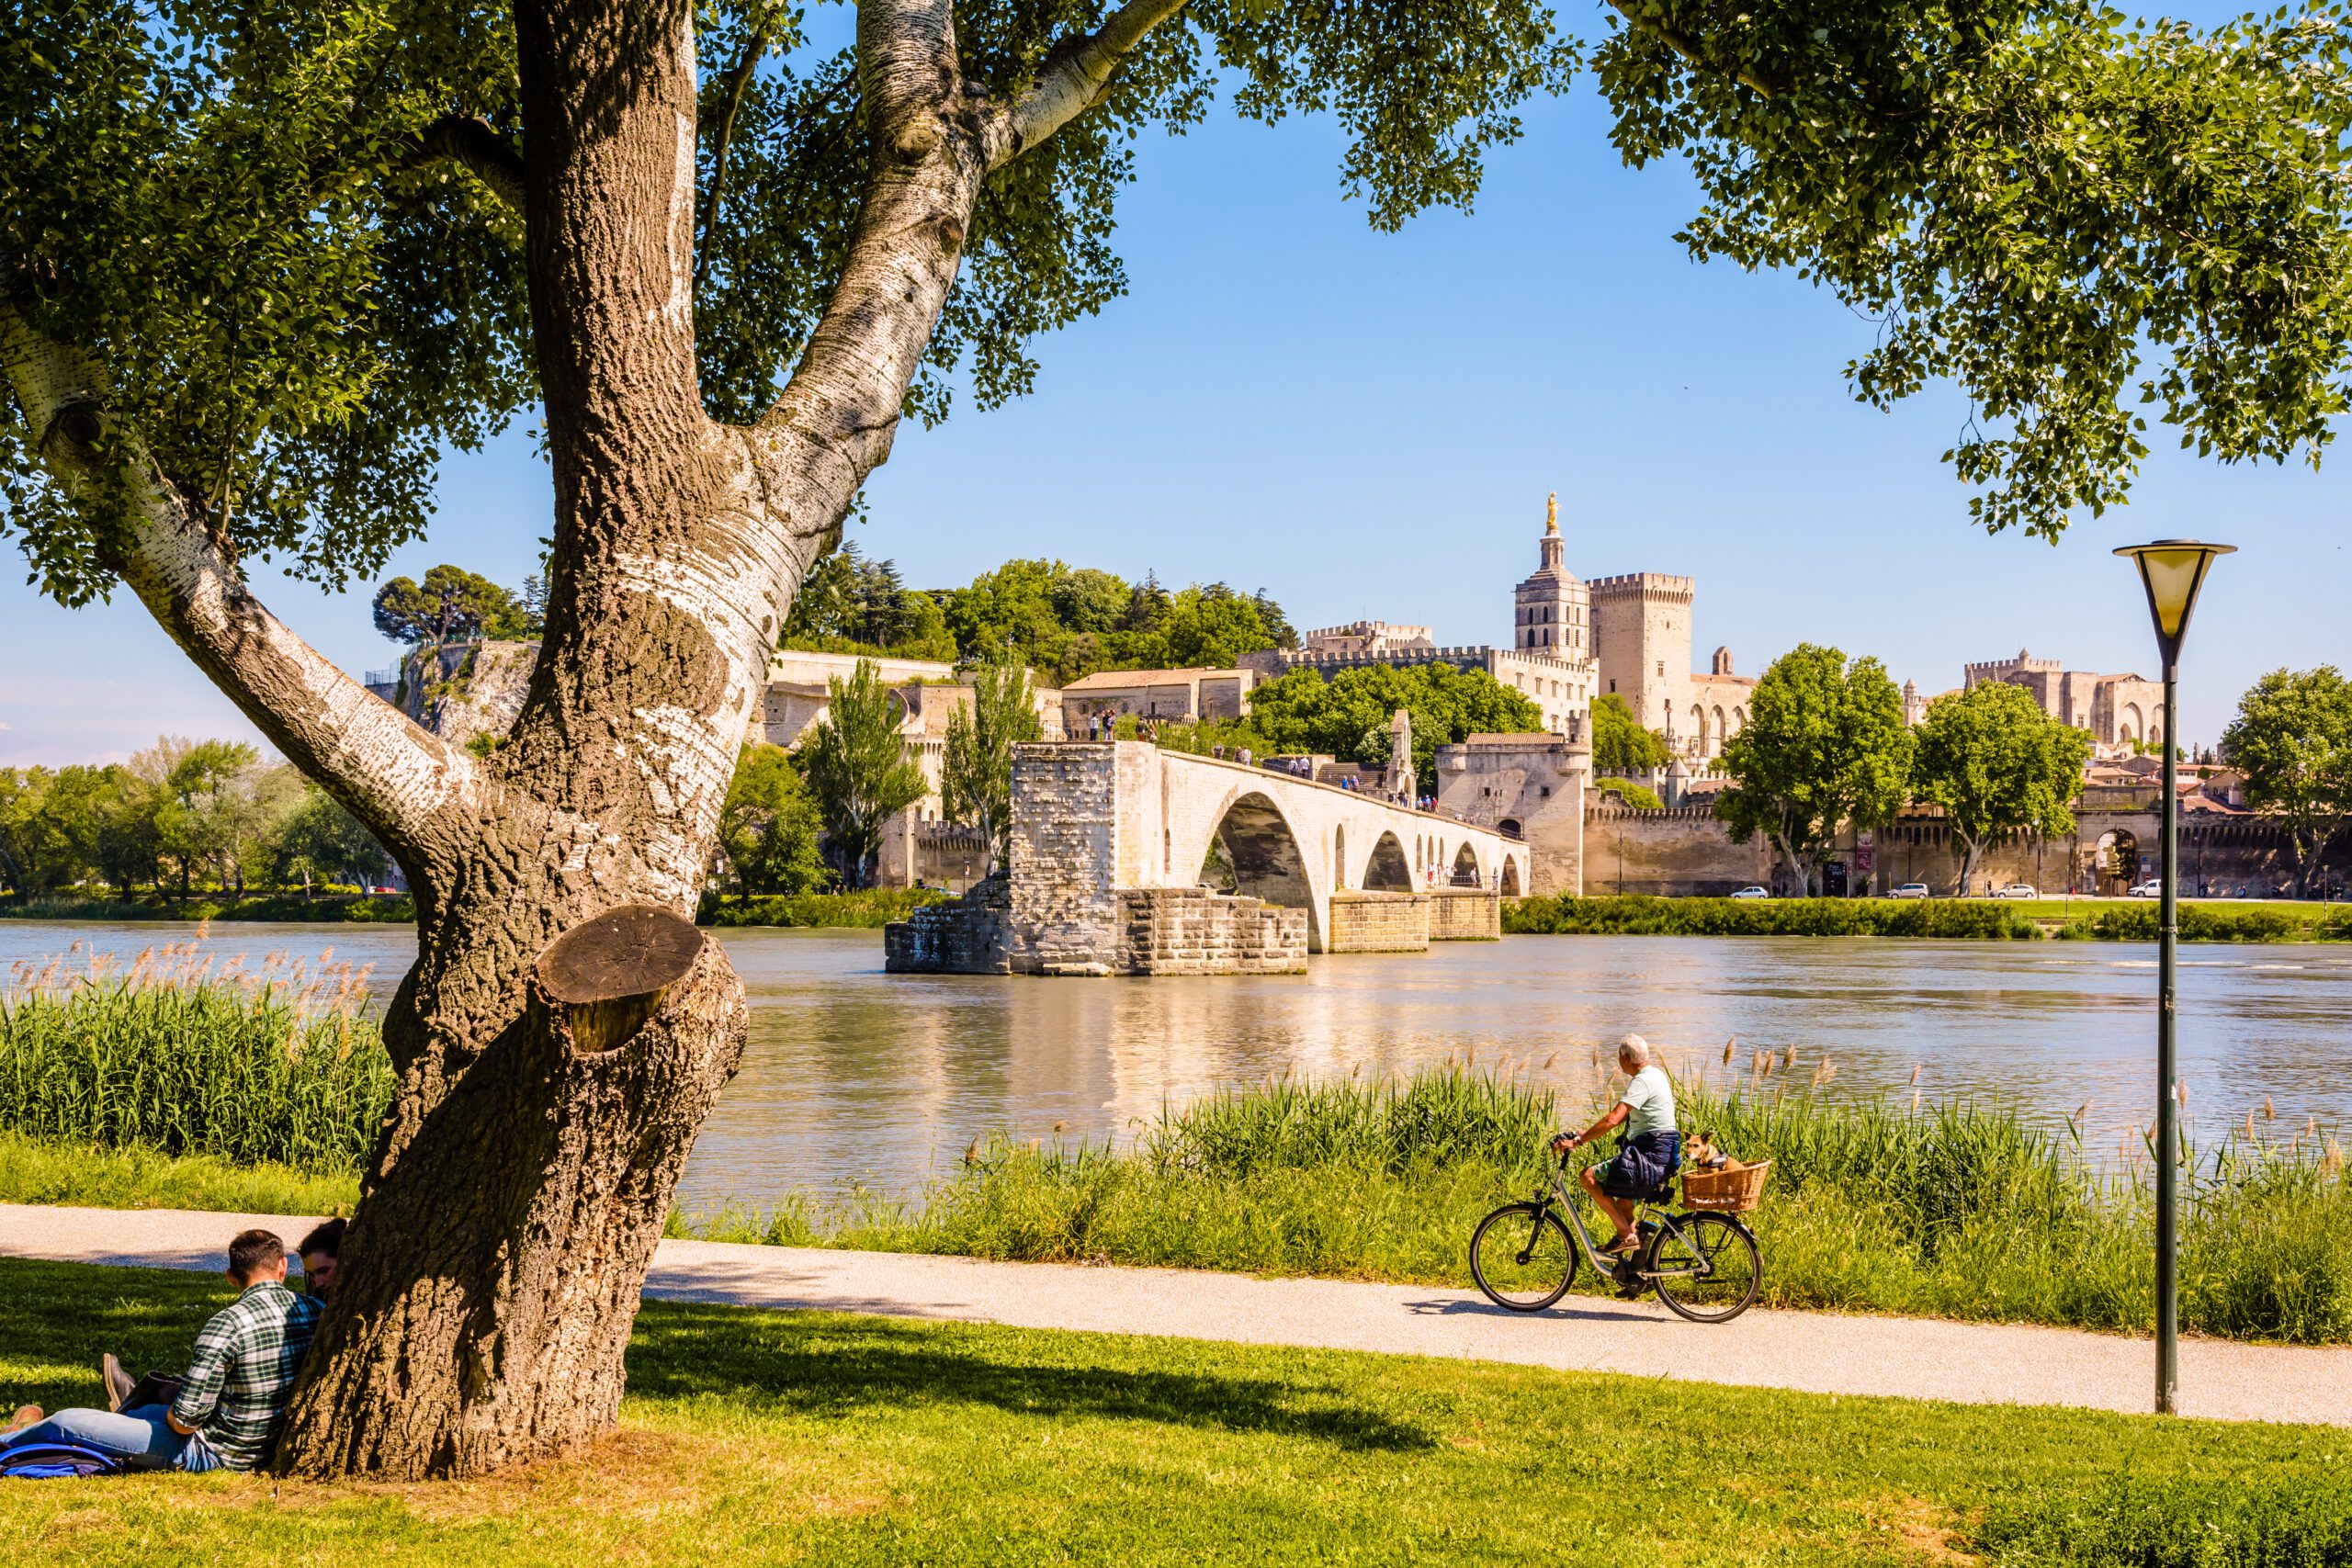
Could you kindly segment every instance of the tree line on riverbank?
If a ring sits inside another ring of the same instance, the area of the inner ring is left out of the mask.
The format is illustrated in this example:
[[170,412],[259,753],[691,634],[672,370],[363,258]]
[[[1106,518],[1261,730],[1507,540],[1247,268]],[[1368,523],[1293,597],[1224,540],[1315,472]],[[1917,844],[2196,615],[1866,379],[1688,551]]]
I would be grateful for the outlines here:
[[[1542,1061],[1449,1063],[1408,1075],[1312,1083],[1286,1077],[1219,1093],[1151,1119],[1125,1147],[1035,1140],[981,1128],[961,1165],[912,1201],[816,1192],[672,1216],[673,1235],[1051,1261],[1094,1261],[1465,1285],[1463,1245],[1478,1214],[1536,1179],[1549,1133],[1584,1119],[1607,1079],[1600,1052],[1573,1046]],[[155,951],[126,973],[19,975],[0,1014],[0,1201],[149,1202],[296,1212],[348,1204],[394,1083],[359,971],[332,964],[220,962],[194,942]],[[1778,1304],[2064,1324],[2129,1331],[2152,1319],[2149,1164],[2143,1142],[2094,1150],[2079,1116],[2057,1132],[2030,1125],[2012,1104],[1836,1098],[1834,1063],[1725,1047],[1723,1059],[1673,1064],[1683,1121],[1745,1158],[1775,1162],[1758,1226],[1768,1239],[1767,1299]],[[2335,1133],[2264,1104],[2189,1153],[2182,1320],[2193,1332],[2313,1343],[2352,1343],[2352,1200]]]
[[[1942,815],[1961,851],[1953,891],[1966,890],[1985,849],[2014,833],[2068,834],[2093,746],[2087,732],[2048,712],[2024,689],[1992,681],[1934,699],[1915,725],[1906,716],[1903,697],[1879,660],[1808,642],[1775,660],[1751,692],[1748,723],[1728,739],[1715,766],[1730,779],[1713,807],[1738,844],[1761,836],[1793,871],[1799,894],[1817,891],[1825,861],[1845,834],[1887,827],[1905,808],[1927,806]],[[2304,671],[2273,671],[2244,694],[2218,750],[2218,761],[2238,774],[2247,806],[2286,829],[2299,897],[2352,815],[2352,686],[2331,666]],[[1594,701],[1595,768],[1601,774],[1656,769],[1667,761],[1663,739],[1640,729],[1619,699],[1605,695]]]

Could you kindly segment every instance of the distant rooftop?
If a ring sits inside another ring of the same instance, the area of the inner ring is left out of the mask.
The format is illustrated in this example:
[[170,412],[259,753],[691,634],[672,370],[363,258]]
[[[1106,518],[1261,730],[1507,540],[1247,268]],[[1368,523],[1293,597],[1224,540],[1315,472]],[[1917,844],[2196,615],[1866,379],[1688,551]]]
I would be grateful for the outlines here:
[[1204,678],[1227,678],[1238,677],[1250,672],[1240,669],[1193,667],[1173,669],[1099,671],[1068,683],[1061,689],[1065,692],[1117,689],[1130,686],[1186,683]]

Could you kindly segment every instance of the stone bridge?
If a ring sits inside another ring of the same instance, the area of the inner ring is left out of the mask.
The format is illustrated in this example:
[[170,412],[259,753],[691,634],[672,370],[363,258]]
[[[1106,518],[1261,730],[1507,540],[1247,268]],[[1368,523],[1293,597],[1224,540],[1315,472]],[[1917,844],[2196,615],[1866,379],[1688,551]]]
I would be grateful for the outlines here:
[[1074,974],[1228,973],[1297,970],[1308,953],[1420,950],[1430,941],[1498,936],[1500,898],[1528,888],[1532,868],[1527,845],[1494,830],[1281,772],[1130,741],[1041,743],[1015,748],[1009,874],[992,878],[958,903],[928,909],[888,932],[887,967],[900,971]]

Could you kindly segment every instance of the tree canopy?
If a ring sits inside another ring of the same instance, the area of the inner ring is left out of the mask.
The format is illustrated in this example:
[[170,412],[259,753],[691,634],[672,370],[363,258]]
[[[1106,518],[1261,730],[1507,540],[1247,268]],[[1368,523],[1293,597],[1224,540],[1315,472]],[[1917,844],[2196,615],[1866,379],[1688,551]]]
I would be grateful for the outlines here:
[[1604,692],[1591,698],[1590,716],[1593,767],[1598,775],[1631,776],[1666,766],[1671,753],[1663,737],[1644,728],[1621,695]]
[[802,763],[781,748],[763,743],[744,747],[722,808],[718,840],[726,873],[739,897],[796,894],[821,890],[833,877],[820,852],[822,824],[817,799],[802,774]]
[[483,638],[514,639],[538,636],[542,620],[536,607],[489,579],[445,563],[428,570],[421,583],[401,575],[380,585],[372,602],[373,625],[380,634],[394,641],[418,646]]
[[994,865],[1009,864],[1013,745],[1038,740],[1042,728],[1027,677],[1018,665],[986,665],[973,672],[973,695],[969,707],[958,706],[950,713],[944,740],[941,782],[942,810],[948,820],[979,829],[987,839]]
[[[2352,121],[2352,30],[2330,3],[2204,28],[2137,23],[2082,0],[1843,5],[1621,0],[1589,40],[1528,0],[1465,11],[1398,1],[1369,13],[1224,0],[1160,0],[1117,13],[1136,36],[1080,116],[994,173],[907,408],[936,420],[960,384],[985,408],[1033,384],[1038,336],[1101,309],[1127,287],[1111,236],[1140,130],[1196,124],[1222,94],[1247,118],[1329,112],[1345,131],[1340,186],[1384,230],[1430,206],[1471,206],[1487,151],[1521,134],[1518,106],[1589,66],[1628,162],[1686,161],[1702,197],[1681,237],[1695,255],[1795,270],[1878,323],[1850,374],[1857,395],[1883,405],[1948,378],[1973,410],[1949,456],[1985,524],[2055,534],[2072,510],[2119,501],[2144,448],[2145,409],[2223,459],[2317,456],[2346,405],[2352,296],[2346,130]],[[504,6],[212,0],[156,13],[130,0],[50,0],[26,10],[0,60],[0,261],[12,306],[52,338],[106,348],[110,400],[235,547],[334,582],[368,572],[424,524],[440,449],[473,447],[535,401],[521,218],[509,205],[522,165],[514,28]],[[845,261],[861,206],[873,122],[839,17],[748,0],[705,13],[694,297],[703,390],[713,415],[747,420],[774,402]],[[104,530],[49,481],[23,421],[0,422],[8,526],[53,594],[78,603],[107,582]],[[962,67],[977,90],[1014,93],[1105,17],[1094,3],[1036,7],[970,0],[956,15]]]
[[2244,774],[2245,800],[2256,809],[2275,815],[2288,829],[2294,847],[2298,894],[2352,809],[2352,684],[2334,666],[2323,666],[2301,672],[2281,669],[2267,673],[2244,694],[2220,744],[2222,760]]
[[1440,745],[1459,743],[1474,733],[1541,732],[1542,710],[1523,694],[1499,683],[1483,670],[1463,670],[1443,662],[1405,667],[1372,666],[1344,670],[1328,680],[1314,668],[1302,668],[1254,687],[1249,723],[1266,752],[1322,752],[1372,766],[1385,766],[1391,751],[1390,723],[1399,707],[1410,715],[1414,761],[1422,792],[1436,793],[1434,753]]
[[1914,799],[1940,808],[1963,850],[1954,892],[1964,895],[1984,848],[1997,834],[2029,829],[2053,836],[2074,831],[2071,804],[2079,792],[2092,747],[2088,733],[2050,714],[2024,689],[1996,681],[1931,702],[1918,728],[1911,777]]
[[826,854],[846,886],[856,889],[869,886],[886,824],[893,815],[924,798],[930,789],[922,769],[908,758],[901,725],[906,714],[895,694],[882,682],[873,662],[860,659],[849,678],[830,677],[828,710],[802,749],[806,775],[824,824]]
[[1762,833],[1781,851],[1811,893],[1822,853],[1849,828],[1873,828],[1890,819],[1905,803],[1916,739],[1904,721],[1902,696],[1875,658],[1847,659],[1839,649],[1803,643],[1773,662],[1751,692],[1748,724],[1725,745],[1722,763],[1735,783],[1723,793],[1716,808],[1737,843]]

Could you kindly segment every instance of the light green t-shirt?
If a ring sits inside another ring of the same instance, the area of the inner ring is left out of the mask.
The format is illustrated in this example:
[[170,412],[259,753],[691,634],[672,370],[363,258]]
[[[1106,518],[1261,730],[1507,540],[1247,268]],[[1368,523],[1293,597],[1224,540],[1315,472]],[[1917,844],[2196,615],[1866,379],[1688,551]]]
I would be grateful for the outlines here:
[[1628,1137],[1650,1132],[1676,1130],[1674,1096],[1668,1076],[1661,1067],[1652,1063],[1633,1077],[1621,1099],[1630,1111],[1624,1127]]

